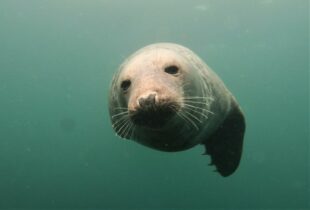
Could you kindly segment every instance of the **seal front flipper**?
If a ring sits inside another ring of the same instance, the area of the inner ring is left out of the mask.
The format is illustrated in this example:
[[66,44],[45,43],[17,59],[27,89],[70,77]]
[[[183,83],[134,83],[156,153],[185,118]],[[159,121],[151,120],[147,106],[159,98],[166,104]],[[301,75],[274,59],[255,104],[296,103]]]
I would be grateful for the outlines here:
[[242,112],[237,104],[233,102],[231,111],[229,113],[222,124],[219,127],[204,143],[206,150],[206,154],[211,155],[211,165],[215,165],[218,171],[221,175],[225,177],[231,175],[237,168],[239,164],[241,157],[242,152],[243,138],[245,130],[245,120]]

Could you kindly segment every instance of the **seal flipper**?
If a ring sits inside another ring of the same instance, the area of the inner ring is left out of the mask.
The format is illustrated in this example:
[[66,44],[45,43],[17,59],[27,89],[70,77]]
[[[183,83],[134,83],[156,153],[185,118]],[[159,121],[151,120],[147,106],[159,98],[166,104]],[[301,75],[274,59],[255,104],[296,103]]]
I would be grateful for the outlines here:
[[239,164],[241,157],[242,152],[243,138],[245,130],[245,120],[242,112],[237,104],[233,102],[232,106],[234,106],[229,113],[224,121],[214,133],[203,143],[206,149],[206,154],[211,155],[211,165],[215,165],[218,171],[221,175],[225,177],[231,175],[237,168]]

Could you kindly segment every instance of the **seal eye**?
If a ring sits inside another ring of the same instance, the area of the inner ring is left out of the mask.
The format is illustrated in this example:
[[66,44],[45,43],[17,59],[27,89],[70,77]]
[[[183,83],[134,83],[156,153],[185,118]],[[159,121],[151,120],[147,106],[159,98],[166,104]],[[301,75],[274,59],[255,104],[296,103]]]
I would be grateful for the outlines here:
[[122,81],[121,85],[121,89],[124,91],[128,90],[129,86],[130,88],[131,82],[130,80],[125,80],[123,81]]
[[179,68],[177,66],[173,65],[171,66],[169,66],[164,69],[165,72],[169,74],[177,74],[179,72]]

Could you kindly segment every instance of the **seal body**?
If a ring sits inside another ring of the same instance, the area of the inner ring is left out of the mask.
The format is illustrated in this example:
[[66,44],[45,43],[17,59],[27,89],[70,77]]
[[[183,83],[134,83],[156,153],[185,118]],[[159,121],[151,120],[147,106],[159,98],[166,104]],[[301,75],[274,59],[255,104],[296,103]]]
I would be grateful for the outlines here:
[[132,55],[122,64],[112,80],[109,97],[109,109],[112,126],[118,136],[127,139],[131,139],[146,146],[163,151],[180,151],[188,149],[198,144],[205,145],[206,153],[211,156],[211,164],[216,166],[218,172],[223,176],[227,176],[233,173],[238,166],[241,158],[243,139],[245,128],[244,116],[235,98],[216,74],[193,52],[187,48],[177,44],[169,43],[159,43],[147,46],[139,50]]

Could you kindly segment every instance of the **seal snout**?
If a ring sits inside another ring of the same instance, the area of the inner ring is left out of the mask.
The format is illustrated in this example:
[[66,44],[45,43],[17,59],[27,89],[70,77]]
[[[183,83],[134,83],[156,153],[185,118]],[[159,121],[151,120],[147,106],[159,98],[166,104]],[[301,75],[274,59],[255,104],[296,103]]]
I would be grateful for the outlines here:
[[145,94],[141,96],[137,99],[137,106],[141,109],[147,109],[152,107],[156,105],[156,101],[158,100],[157,97],[157,93],[155,92],[152,92]]
[[178,106],[173,102],[162,97],[156,92],[148,92],[141,95],[136,99],[136,104],[133,110],[129,110],[129,114],[130,118],[135,125],[137,125],[154,129],[157,129],[164,126],[175,114]]

